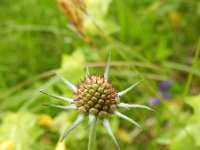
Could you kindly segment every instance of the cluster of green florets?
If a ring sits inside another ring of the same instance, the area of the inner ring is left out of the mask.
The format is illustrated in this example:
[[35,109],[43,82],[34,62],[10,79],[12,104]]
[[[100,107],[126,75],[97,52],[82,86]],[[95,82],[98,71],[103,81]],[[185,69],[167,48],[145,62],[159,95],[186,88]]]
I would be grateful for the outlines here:
[[78,87],[77,91],[74,93],[74,97],[73,97],[75,105],[77,106],[79,111],[83,113],[90,113],[101,118],[107,117],[115,110],[116,106],[119,102],[119,98],[114,88],[111,83],[110,83],[102,77],[98,76],[88,76],[90,77],[86,77]]

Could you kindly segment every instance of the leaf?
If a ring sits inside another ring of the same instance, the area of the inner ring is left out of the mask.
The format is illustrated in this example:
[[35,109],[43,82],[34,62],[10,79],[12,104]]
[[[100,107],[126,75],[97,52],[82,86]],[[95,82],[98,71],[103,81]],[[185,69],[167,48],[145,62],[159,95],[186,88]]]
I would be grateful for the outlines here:
[[99,34],[98,28],[99,28],[107,34],[111,34],[119,31],[119,27],[112,21],[110,19],[106,19],[106,15],[107,17],[109,7],[112,1],[113,0],[87,0],[86,6],[87,4],[87,10],[89,14],[89,16],[85,16],[84,20],[83,18],[83,23],[85,28],[89,33],[94,35]]
[[192,107],[194,111],[194,115],[192,116],[197,117],[200,119],[200,95],[196,95],[198,96],[194,96],[190,97],[187,101],[187,105],[188,104]]
[[36,125],[37,117],[33,114],[28,112],[25,112],[21,113],[5,113],[3,117],[2,118],[2,122],[0,128],[0,144],[2,140],[3,141],[11,141],[9,142],[13,143],[14,147],[15,150],[23,150],[21,149],[31,150],[32,144],[35,143],[38,138],[42,133],[42,129],[41,129],[37,126]]
[[62,55],[62,57],[61,68],[59,70],[60,74],[66,78],[68,80],[74,83],[75,82],[80,81],[80,80],[84,75],[84,65],[85,59],[83,54],[81,50],[82,49],[78,49],[75,51],[70,55],[65,55],[67,54]]
[[200,127],[200,95],[196,95],[198,96],[189,97],[187,103],[193,108],[194,112],[192,116],[187,120],[188,124],[182,129],[176,135],[172,141],[170,148],[173,150],[181,149],[182,150],[195,149],[199,149],[200,147]]

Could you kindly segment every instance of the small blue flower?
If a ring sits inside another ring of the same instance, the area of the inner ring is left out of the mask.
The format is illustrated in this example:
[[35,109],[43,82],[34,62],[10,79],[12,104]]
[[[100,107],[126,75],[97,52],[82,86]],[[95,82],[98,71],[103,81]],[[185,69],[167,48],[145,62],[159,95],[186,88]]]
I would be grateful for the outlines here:
[[165,100],[166,99],[170,98],[171,94],[168,92],[162,92],[162,96]]
[[172,86],[172,81],[171,80],[167,80],[165,81],[161,81],[159,84],[160,91],[161,90],[165,90],[169,88],[170,88],[171,84]]
[[156,106],[160,104],[160,100],[155,97],[150,97],[148,101],[149,104],[152,105],[156,105]]

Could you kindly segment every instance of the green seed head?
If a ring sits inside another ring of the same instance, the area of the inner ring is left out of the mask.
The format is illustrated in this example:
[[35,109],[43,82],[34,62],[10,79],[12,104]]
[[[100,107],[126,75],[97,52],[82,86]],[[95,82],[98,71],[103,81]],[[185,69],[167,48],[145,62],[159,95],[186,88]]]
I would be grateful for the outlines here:
[[75,92],[73,97],[75,104],[78,108],[78,110],[82,113],[90,113],[100,118],[104,118],[109,116],[109,114],[113,113],[114,109],[115,111],[116,106],[119,102],[119,98],[112,84],[110,83],[102,77],[98,76],[88,76],[90,77],[86,77],[78,87],[77,91]]

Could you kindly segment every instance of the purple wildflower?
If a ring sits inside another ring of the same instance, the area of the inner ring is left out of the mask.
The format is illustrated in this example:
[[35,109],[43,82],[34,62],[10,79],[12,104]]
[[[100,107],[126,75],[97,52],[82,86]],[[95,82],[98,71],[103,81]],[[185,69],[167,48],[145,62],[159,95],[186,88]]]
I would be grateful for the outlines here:
[[149,104],[152,105],[159,105],[160,104],[160,100],[154,97],[150,97],[148,101]]
[[160,90],[164,90],[169,88],[172,84],[172,81],[171,80],[167,80],[165,81],[161,81],[159,84],[159,86]]
[[163,91],[162,96],[164,99],[167,99],[172,95],[168,92],[164,92]]

